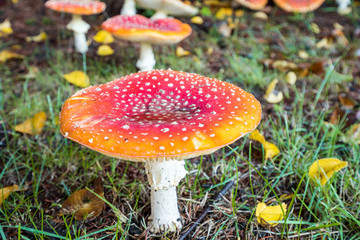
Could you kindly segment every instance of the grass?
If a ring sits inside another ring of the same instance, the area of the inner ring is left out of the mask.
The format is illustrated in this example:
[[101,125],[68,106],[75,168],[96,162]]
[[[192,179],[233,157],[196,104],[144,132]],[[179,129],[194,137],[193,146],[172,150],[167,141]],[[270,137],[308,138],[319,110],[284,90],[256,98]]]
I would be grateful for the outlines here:
[[[184,220],[185,230],[196,219],[209,201],[228,181],[235,180],[236,186],[216,203],[210,213],[192,235],[202,239],[360,239],[360,145],[343,139],[347,126],[344,118],[338,125],[329,124],[329,117],[337,103],[338,93],[347,93],[349,88],[359,86],[359,77],[352,77],[352,73],[360,67],[346,55],[348,48],[334,42],[334,49],[322,50],[313,45],[321,38],[310,31],[310,23],[319,21],[314,14],[272,17],[266,22],[252,18],[250,13],[240,19],[240,26],[246,26],[244,30],[239,29],[230,37],[224,38],[213,29],[208,33],[194,28],[197,39],[185,40],[181,45],[193,52],[191,56],[180,58],[175,56],[175,47],[156,47],[157,67],[197,73],[231,82],[254,94],[261,101],[263,108],[263,118],[258,128],[267,140],[277,145],[281,153],[274,158],[266,160],[262,145],[245,138],[212,154],[187,161],[186,166],[189,173],[178,187],[179,207]],[[0,122],[5,129],[4,136],[7,146],[0,149],[0,186],[18,184],[25,191],[15,192],[0,206],[0,236],[5,239],[120,239],[146,237],[146,220],[150,213],[149,188],[142,164],[116,160],[94,152],[62,137],[56,120],[64,101],[78,89],[61,78],[64,73],[82,68],[81,56],[56,50],[52,44],[48,43],[45,49],[39,44],[34,53],[23,61],[12,61],[0,66]],[[97,219],[86,221],[77,221],[70,216],[60,218],[57,214],[63,201],[74,191],[88,186],[97,175],[102,175],[107,207]],[[92,84],[99,84],[136,71],[134,65],[138,52],[131,47],[121,48],[115,44],[118,49],[116,59],[100,58],[94,55],[87,59],[88,71]],[[277,54],[296,63],[305,62],[297,55],[300,50],[306,50],[312,59],[325,59],[330,64],[322,75],[310,74],[291,86],[285,82],[285,72],[263,66],[260,61]],[[333,176],[325,186],[320,187],[311,182],[307,174],[310,165],[318,158],[336,157],[348,162],[348,167]],[[255,214],[255,208],[259,201],[274,205],[284,201],[289,206],[285,218],[275,227],[258,223]],[[41,135],[30,136],[15,132],[12,127],[39,111],[46,111],[48,119]],[[269,104],[263,98],[266,87],[276,77],[280,82],[277,88],[284,92],[285,100],[277,104]],[[353,23],[358,16],[354,15],[344,23],[346,37],[356,27]],[[34,67],[38,69],[33,77],[15,69],[24,68],[25,72]],[[58,47],[63,48],[68,36],[60,33]],[[47,58],[47,64],[36,65],[37,58],[42,54]],[[168,233],[162,239],[176,239],[182,233]],[[326,32],[337,19],[331,19],[325,26],[318,23]],[[129,221],[121,222],[121,213],[128,217]],[[357,39],[348,37],[352,44],[359,44]],[[259,44],[258,39],[266,39],[268,43]],[[349,112],[359,110],[359,103]],[[210,47],[215,51],[211,54],[207,54]]]

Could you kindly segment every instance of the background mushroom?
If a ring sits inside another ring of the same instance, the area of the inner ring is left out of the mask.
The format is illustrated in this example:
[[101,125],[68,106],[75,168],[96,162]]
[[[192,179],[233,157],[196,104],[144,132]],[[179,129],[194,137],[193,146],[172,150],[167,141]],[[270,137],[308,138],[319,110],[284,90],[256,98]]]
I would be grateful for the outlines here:
[[152,20],[140,15],[129,16],[123,15],[118,15],[107,20],[101,25],[103,29],[111,33],[115,36],[121,39],[134,42],[141,42],[140,56],[136,64],[140,71],[152,70],[156,62],[152,48],[152,44],[158,44],[162,45],[169,44],[174,44],[179,42],[191,34],[191,27],[187,24],[185,24],[178,20],[174,19],[160,19]]
[[66,28],[74,32],[75,43],[75,47],[78,52],[83,53],[87,52],[88,48],[86,40],[86,34],[90,27],[90,25],[83,21],[81,15],[90,15],[100,13],[104,11],[106,7],[105,3],[99,1],[83,0],[50,0],[45,3],[45,6],[55,11],[64,12],[72,14],[72,20],[67,24]]
[[124,3],[120,13],[122,15],[130,15],[128,16],[136,15],[136,5],[135,0],[124,0]]
[[275,4],[277,5],[284,10],[288,12],[299,12],[303,13],[312,11],[320,7],[321,5],[325,0],[274,0]]
[[261,118],[261,107],[259,102],[250,94],[232,84],[194,74],[167,70],[155,70],[128,75],[99,86],[94,86],[81,90],[76,93],[64,103],[60,116],[61,132],[65,137],[106,155],[125,160],[144,162],[146,171],[151,187],[151,230],[155,232],[167,231],[181,228],[180,215],[178,210],[176,188],[179,182],[187,174],[184,165],[184,159],[212,153],[218,149],[235,141],[247,133],[253,131],[259,123]]
[[258,10],[263,9],[266,5],[268,1],[269,0],[237,0],[237,2],[238,2],[242,5],[253,10]]
[[158,19],[165,18],[169,15],[178,16],[192,16],[198,13],[198,9],[179,0],[136,0],[140,8],[141,7],[147,9],[152,9],[156,11],[156,13],[150,18],[154,19]]

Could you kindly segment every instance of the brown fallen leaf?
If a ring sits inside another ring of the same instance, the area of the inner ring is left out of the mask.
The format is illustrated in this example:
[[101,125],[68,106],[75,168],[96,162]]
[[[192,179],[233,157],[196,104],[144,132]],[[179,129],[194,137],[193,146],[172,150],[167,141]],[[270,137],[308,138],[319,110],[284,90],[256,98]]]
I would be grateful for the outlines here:
[[24,122],[19,124],[15,126],[15,131],[32,135],[40,134],[42,130],[45,125],[46,119],[46,113],[44,112],[38,112],[31,118],[26,119]]
[[[105,205],[104,201],[91,192],[87,189],[81,189],[71,194],[71,196],[66,199],[62,205],[59,214],[60,216],[65,215],[69,215],[73,214],[76,220],[83,220],[86,218],[94,218],[100,215]],[[94,185],[93,192],[102,197],[104,197],[104,193],[102,185],[101,178],[99,177],[94,180]]]
[[340,109],[339,106],[336,106],[335,110],[332,113],[330,119],[330,123],[334,125],[338,124],[340,120],[344,118],[345,112]]
[[339,96],[338,94],[338,98],[343,107],[347,108],[348,109],[353,109],[355,105],[355,103],[352,99],[348,97],[344,94],[340,94]]

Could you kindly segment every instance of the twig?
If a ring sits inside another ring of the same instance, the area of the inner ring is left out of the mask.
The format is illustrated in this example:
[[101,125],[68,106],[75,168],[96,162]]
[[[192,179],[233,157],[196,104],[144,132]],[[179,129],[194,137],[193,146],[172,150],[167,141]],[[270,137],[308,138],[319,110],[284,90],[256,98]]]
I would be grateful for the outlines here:
[[211,209],[214,203],[230,189],[235,183],[233,180],[231,181],[229,181],[221,191],[214,197],[212,202],[210,202],[202,213],[199,217],[190,227],[184,234],[180,236],[179,240],[184,240],[196,227],[205,217],[207,214]]

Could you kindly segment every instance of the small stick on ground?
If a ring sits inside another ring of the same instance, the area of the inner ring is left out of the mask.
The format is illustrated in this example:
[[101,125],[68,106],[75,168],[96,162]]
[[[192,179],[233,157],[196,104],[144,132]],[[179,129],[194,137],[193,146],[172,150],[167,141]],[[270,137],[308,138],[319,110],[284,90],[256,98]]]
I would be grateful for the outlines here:
[[197,225],[199,225],[211,209],[214,203],[230,189],[235,183],[233,180],[229,182],[228,182],[222,190],[213,198],[212,202],[208,203],[206,208],[205,209],[199,217],[190,227],[184,234],[180,236],[179,240],[183,240],[195,229]]

